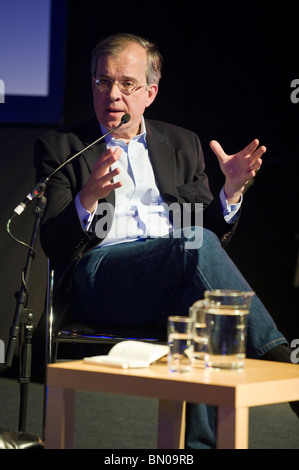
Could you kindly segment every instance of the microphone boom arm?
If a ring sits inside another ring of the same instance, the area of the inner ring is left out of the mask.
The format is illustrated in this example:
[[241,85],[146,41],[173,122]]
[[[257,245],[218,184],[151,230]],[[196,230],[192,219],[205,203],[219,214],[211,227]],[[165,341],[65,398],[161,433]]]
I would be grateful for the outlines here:
[[96,140],[72,156],[55,169],[50,175],[44,178],[34,187],[32,191],[28,193],[24,200],[15,208],[9,219],[10,222],[16,215],[20,215],[33,200],[41,196],[44,192],[47,184],[52,178],[55,174],[78,157],[84,152],[101,141],[105,139],[105,137],[119,129],[122,125],[127,123],[130,119],[130,115],[127,113],[122,116],[121,122],[118,125]]

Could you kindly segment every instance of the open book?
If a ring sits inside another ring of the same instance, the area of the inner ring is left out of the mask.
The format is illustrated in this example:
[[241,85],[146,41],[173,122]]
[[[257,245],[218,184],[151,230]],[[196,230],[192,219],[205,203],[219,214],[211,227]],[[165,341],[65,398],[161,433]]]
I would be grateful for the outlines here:
[[160,359],[169,353],[169,346],[147,343],[145,342],[128,340],[120,342],[113,346],[107,355],[100,356],[86,357],[84,359],[84,363],[113,366],[123,368],[138,368],[147,367],[154,362]]

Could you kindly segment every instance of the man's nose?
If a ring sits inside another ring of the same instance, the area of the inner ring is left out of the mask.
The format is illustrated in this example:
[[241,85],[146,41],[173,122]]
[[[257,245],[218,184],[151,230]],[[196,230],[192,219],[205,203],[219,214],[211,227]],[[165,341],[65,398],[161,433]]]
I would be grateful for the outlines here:
[[122,98],[122,95],[119,89],[117,82],[113,82],[113,83],[108,91],[109,96],[112,101],[114,101],[118,100]]

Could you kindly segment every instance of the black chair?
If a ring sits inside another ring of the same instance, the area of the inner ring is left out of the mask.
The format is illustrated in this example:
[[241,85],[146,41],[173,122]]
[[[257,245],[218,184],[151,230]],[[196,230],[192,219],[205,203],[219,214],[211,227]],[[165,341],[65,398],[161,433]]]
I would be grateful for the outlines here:
[[46,302],[47,326],[47,363],[55,363],[59,358],[74,359],[79,359],[85,356],[90,355],[103,354],[115,344],[121,341],[128,340],[136,340],[160,344],[165,344],[167,340],[165,329],[142,327],[133,327],[123,328],[112,327],[95,328],[86,324],[68,323],[55,330],[55,273],[48,260],[48,276]]
[[[161,329],[137,328],[95,328],[86,324],[69,323],[59,328],[55,328],[55,320],[57,313],[55,309],[55,273],[51,266],[49,259],[48,262],[48,273],[45,312],[46,326],[46,364],[54,363],[58,360],[66,360],[81,359],[84,357],[102,354],[106,354],[113,345],[121,341],[130,340],[137,340],[160,344],[165,344],[167,341],[166,331]],[[45,383],[44,396],[43,432],[45,429],[45,414],[47,403],[47,386]],[[45,324],[41,321],[41,330]]]

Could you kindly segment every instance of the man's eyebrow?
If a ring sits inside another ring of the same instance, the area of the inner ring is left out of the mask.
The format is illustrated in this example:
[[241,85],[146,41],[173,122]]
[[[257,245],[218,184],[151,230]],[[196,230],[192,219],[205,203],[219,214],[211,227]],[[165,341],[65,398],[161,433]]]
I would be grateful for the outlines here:
[[134,77],[129,76],[125,75],[126,76],[121,77],[121,80],[134,81],[132,82],[138,83],[138,80]]
[[[125,75],[121,77],[121,80],[124,80],[133,81],[137,83],[138,83],[138,80],[134,77],[129,76]],[[113,80],[111,76],[108,74],[102,73],[104,74],[100,74],[97,76],[101,77],[106,78],[110,80]]]

